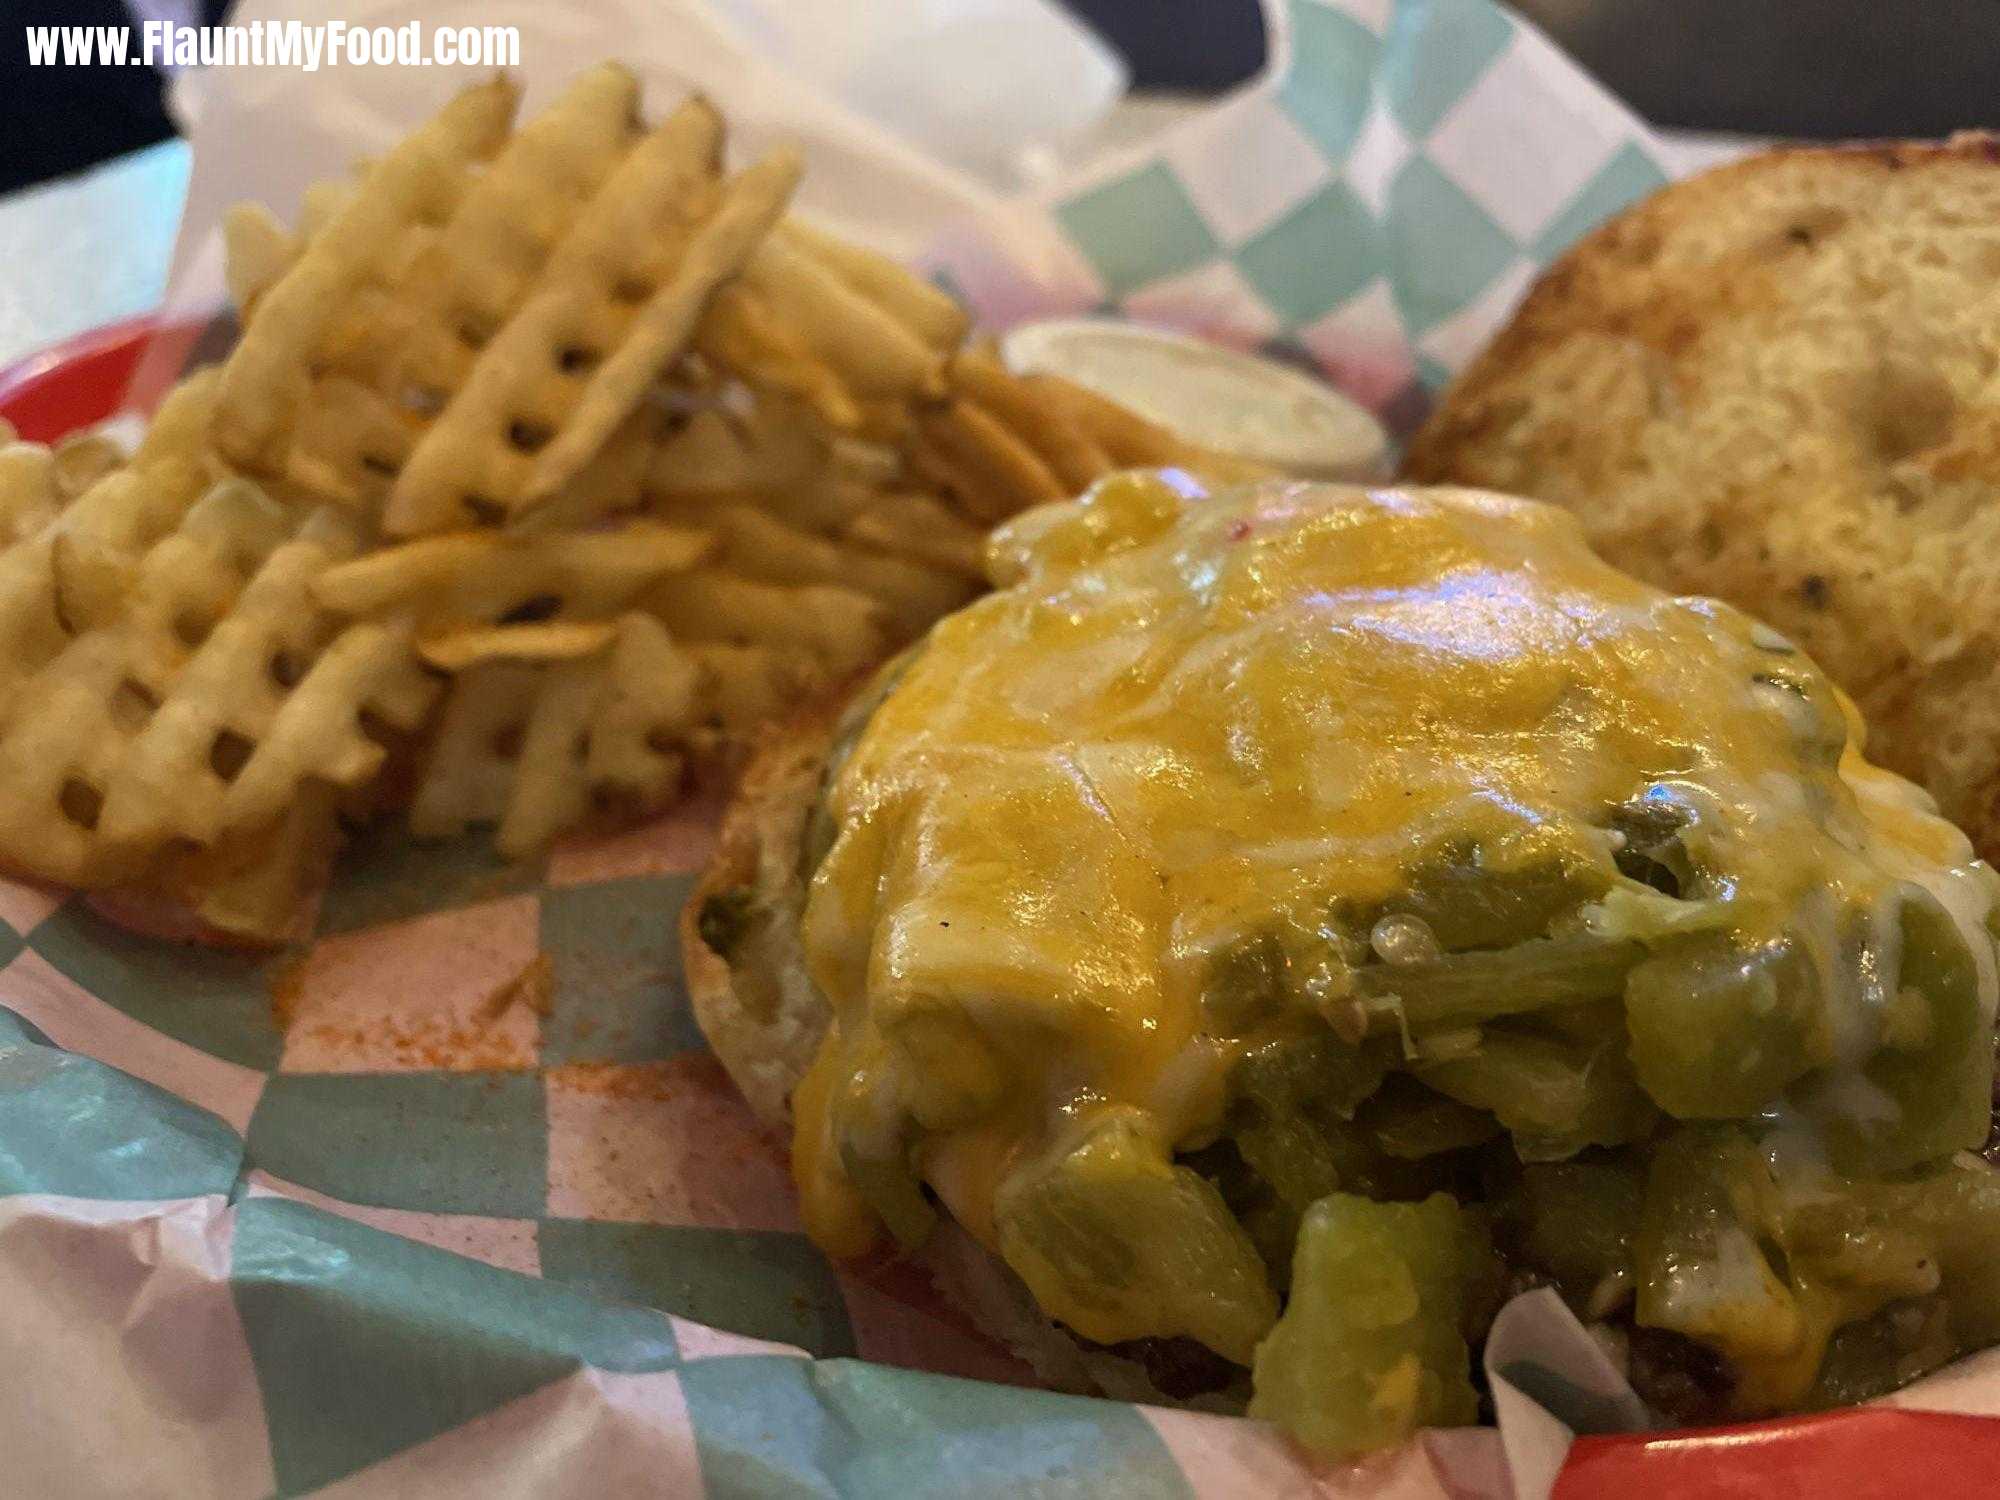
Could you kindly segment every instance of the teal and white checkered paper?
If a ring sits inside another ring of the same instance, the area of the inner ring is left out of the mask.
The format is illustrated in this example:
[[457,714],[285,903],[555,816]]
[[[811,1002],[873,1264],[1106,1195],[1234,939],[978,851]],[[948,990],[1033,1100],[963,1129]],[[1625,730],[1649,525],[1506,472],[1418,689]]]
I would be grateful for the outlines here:
[[971,225],[936,250],[936,269],[996,324],[1055,311],[1113,311],[1198,332],[1314,367],[1398,428],[1411,425],[1432,392],[1485,344],[1541,268],[1595,224],[1675,175],[1674,153],[1540,34],[1489,0],[1272,0],[1268,7],[1272,73],[1197,119],[997,224]]
[[[500,867],[480,838],[420,849],[387,835],[349,853],[309,951],[277,961],[165,945],[119,932],[79,901],[0,882],[0,1486],[5,1495],[1193,1495],[1330,1493],[1335,1482],[1257,1424],[1027,1391],[1016,1366],[892,1268],[866,1277],[830,1265],[800,1233],[781,1148],[759,1135],[693,1026],[680,976],[673,921],[707,849],[715,807],[705,802],[628,837],[566,846],[538,869]],[[1392,417],[1471,354],[1547,259],[1600,217],[1664,179],[1666,159],[1638,124],[1531,31],[1485,0],[1293,0],[1272,10],[1270,76],[1136,156],[942,246],[938,265],[994,320],[1101,306],[1309,359]],[[1343,1495],[1506,1494],[1493,1433],[1439,1434],[1338,1483]],[[491,1002],[543,952],[556,978],[548,1013]]]

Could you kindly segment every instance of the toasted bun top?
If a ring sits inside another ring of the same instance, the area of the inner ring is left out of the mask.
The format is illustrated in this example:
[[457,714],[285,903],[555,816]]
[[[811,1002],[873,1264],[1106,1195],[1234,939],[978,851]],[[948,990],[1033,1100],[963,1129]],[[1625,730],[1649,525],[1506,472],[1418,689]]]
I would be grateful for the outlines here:
[[1871,727],[1870,754],[1926,786],[1990,859],[2000,854],[2000,224],[2000,138],[1973,134],[1944,143],[1782,151],[1754,157],[1664,189],[1588,236],[1541,278],[1507,328],[1449,390],[1407,456],[1410,478],[1502,488],[1565,504],[1580,514],[1592,543],[1618,566],[1676,591],[1720,595],[1790,633],[1856,697]]

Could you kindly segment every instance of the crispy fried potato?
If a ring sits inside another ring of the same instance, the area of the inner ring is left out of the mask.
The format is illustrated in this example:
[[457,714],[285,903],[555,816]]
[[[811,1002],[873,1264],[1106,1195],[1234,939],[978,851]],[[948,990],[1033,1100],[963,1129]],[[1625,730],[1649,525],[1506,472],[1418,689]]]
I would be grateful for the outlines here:
[[[226,367],[213,427],[223,455],[246,470],[387,519],[392,534],[415,535],[503,519],[544,503],[602,514],[635,497],[640,463],[627,463],[627,495],[607,494],[598,460],[684,344],[718,284],[734,273],[782,210],[798,168],[783,151],[727,182],[719,174],[721,121],[703,101],[692,101],[655,132],[639,126],[637,81],[610,64],[581,75],[553,105],[509,134],[514,95],[503,79],[467,92],[357,180],[319,193],[311,209],[323,222],[291,232],[252,211],[231,218],[231,276],[247,325]],[[579,479],[595,485],[587,507],[573,491]]]
[[643,615],[629,614],[619,621],[605,647],[588,657],[540,667],[499,659],[469,669],[452,687],[411,813],[411,827],[419,836],[442,837],[472,824],[498,821],[497,847],[511,857],[527,857],[598,811],[629,819],[657,811],[677,795],[685,770],[685,746],[699,710],[704,675],[693,658],[674,644],[661,624]]
[[715,550],[716,540],[703,532],[637,521],[619,530],[553,535],[469,531],[429,537],[378,550],[326,572],[314,585],[315,598],[325,607],[352,617],[408,616],[425,636],[470,625],[493,626],[560,620],[600,620],[613,616],[663,576],[690,568]]
[[38,536],[0,555],[0,762],[0,864],[42,878],[91,887],[138,878],[185,846],[255,838],[285,822],[307,783],[354,787],[371,777],[383,753],[367,731],[370,718],[408,727],[421,717],[434,690],[403,636],[376,625],[344,630],[309,599],[309,578],[355,545],[351,526],[329,511],[299,521],[243,480],[226,480],[189,505],[173,492],[178,465],[120,469],[96,482]]
[[744,576],[789,585],[837,585],[856,590],[880,602],[886,608],[900,640],[912,638],[939,617],[966,602],[976,590],[965,580],[890,556],[858,551],[787,525],[763,511],[740,505],[717,512],[716,523],[720,543],[717,562]]
[[492,156],[503,142],[518,101],[518,88],[501,76],[462,92],[368,173],[365,185],[312,239],[298,259],[262,296],[223,372],[216,416],[215,440],[226,458],[254,472],[282,474],[288,438],[311,394],[311,366],[317,342],[357,290],[416,226],[446,217],[465,190],[469,165]]
[[11,439],[0,446],[0,547],[18,541],[42,530],[68,502],[57,483],[53,450],[44,445]]
[[591,656],[607,648],[617,636],[617,626],[608,621],[594,620],[462,628],[419,641],[418,653],[430,666],[452,674],[491,661],[536,662],[569,661]]
[[303,250],[303,237],[288,230],[264,204],[239,203],[226,210],[222,221],[225,287],[232,303],[244,318],[253,314],[258,298],[288,270]]
[[955,514],[935,496],[911,492],[882,492],[870,494],[865,504],[845,523],[841,538],[862,548],[898,557],[963,579],[976,586],[984,585],[986,530]]
[[[476,521],[498,521],[547,500],[587,462],[683,348],[715,289],[736,271],[782,210],[800,171],[795,155],[779,152],[724,184],[715,177],[723,126],[711,107],[695,99],[633,149],[553,251],[535,290],[486,345],[459,392],[416,445],[391,487],[383,522],[392,535],[415,535]],[[588,351],[581,361],[567,359],[571,350]]]
[[891,652],[980,591],[987,526],[1029,505],[1069,496],[1118,466],[1221,464],[1104,399],[1045,377],[1018,378],[968,336],[965,310],[914,272],[784,215],[800,166],[782,149],[732,177],[722,171],[723,121],[699,98],[649,129],[631,73],[607,64],[516,128],[517,89],[503,77],[467,90],[383,157],[309,189],[295,225],[248,206],[225,220],[227,279],[244,327],[232,356],[172,391],[129,458],[100,437],[22,445],[0,423],[0,866],[42,878],[166,899],[214,934],[267,942],[299,935],[348,819],[398,812],[420,837],[491,823],[502,852],[523,858],[590,820],[644,816],[676,798],[690,765],[733,761],[765,719]]
[[945,359],[965,333],[966,316],[950,298],[895,262],[788,219],[750,257],[740,278],[717,297],[697,336],[697,348],[760,390],[799,400],[836,431],[880,430],[886,402],[891,437],[902,429],[908,403],[943,394]]
[[804,652],[830,681],[857,670],[886,654],[895,638],[891,613],[882,603],[856,590],[832,584],[785,585],[759,581],[715,569],[703,569],[664,580],[640,602],[681,641],[753,645]]

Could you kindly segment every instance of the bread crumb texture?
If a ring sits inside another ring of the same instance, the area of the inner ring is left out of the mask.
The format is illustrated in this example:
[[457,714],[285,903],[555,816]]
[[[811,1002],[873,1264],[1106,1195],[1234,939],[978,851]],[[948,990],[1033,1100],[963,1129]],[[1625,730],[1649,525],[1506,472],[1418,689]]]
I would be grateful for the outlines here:
[[1499,488],[1560,503],[1579,513],[1596,548],[1624,569],[1676,592],[1717,595],[1763,618],[1801,643],[1856,698],[1870,725],[1871,756],[1925,785],[1989,860],[2000,855],[2000,242],[2000,138],[1971,134],[1945,143],[1776,151],[1671,186],[1601,227],[1547,271],[1497,341],[1454,383],[1410,448],[1408,478]]

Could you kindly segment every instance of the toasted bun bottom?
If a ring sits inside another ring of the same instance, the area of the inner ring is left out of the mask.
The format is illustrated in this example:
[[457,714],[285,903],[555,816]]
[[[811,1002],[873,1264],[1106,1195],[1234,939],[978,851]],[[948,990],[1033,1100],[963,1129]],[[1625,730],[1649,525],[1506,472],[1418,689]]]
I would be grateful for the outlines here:
[[[684,976],[698,1022],[722,1064],[762,1122],[789,1143],[792,1091],[804,1075],[832,1018],[828,1003],[808,977],[798,926],[807,891],[802,849],[849,692],[841,692],[771,732],[747,767],[719,831],[716,852],[679,917]],[[1141,1362],[1074,1338],[1041,1311],[1018,1276],[956,1224],[945,1219],[915,1257],[940,1291],[980,1329],[1026,1362],[1051,1388],[1146,1403],[1241,1411],[1241,1392],[1179,1400],[1161,1392]],[[707,941],[704,918],[711,905],[756,912],[739,930],[734,964]]]

